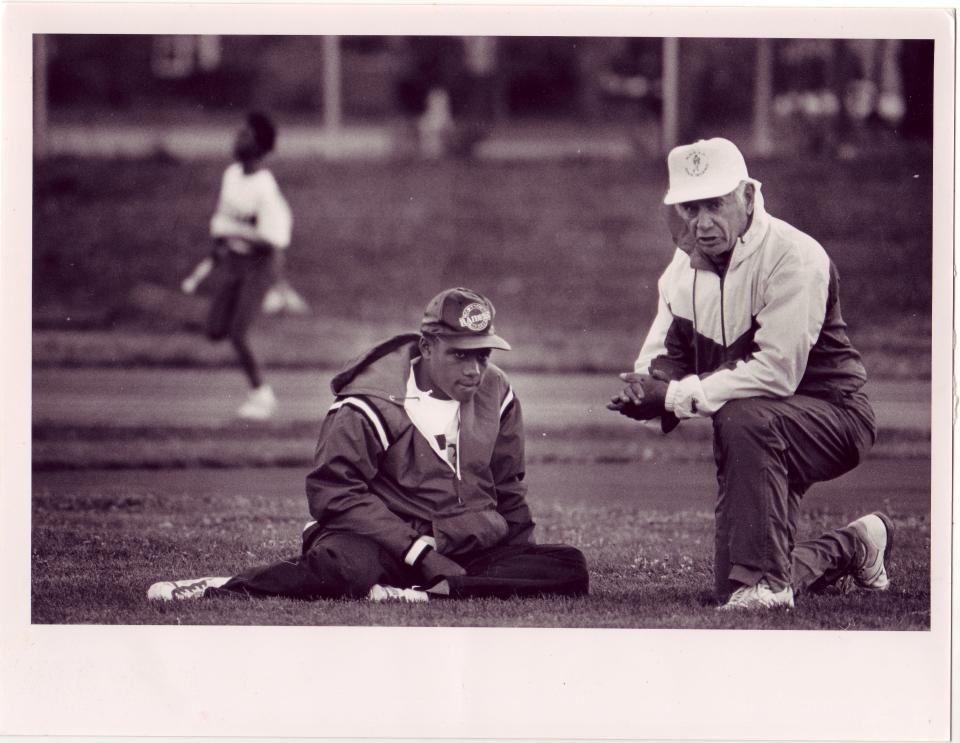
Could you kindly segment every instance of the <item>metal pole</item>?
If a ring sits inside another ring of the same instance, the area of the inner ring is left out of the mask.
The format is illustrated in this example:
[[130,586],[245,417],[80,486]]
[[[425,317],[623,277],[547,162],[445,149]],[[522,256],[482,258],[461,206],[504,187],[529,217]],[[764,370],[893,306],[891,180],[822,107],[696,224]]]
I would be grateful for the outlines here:
[[769,155],[773,150],[773,140],[771,132],[771,116],[773,80],[773,43],[771,39],[759,39],[757,47],[755,89],[754,94],[753,145],[755,154],[763,156]]
[[47,74],[47,41],[45,36],[41,34],[34,34],[33,39],[33,150],[35,159],[41,159],[46,156],[48,149],[48,97]]
[[661,136],[663,151],[666,152],[678,144],[678,102],[679,38],[668,37],[663,39],[662,52],[662,131]]
[[324,63],[323,96],[324,121],[325,127],[329,132],[335,132],[339,130],[342,124],[341,68],[340,40],[338,36],[324,36]]

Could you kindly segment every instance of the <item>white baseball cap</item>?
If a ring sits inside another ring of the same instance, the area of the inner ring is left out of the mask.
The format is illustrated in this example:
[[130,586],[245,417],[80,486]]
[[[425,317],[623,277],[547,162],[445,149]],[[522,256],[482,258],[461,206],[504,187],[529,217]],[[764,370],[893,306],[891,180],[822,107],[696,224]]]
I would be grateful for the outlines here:
[[669,188],[662,203],[669,205],[726,195],[736,189],[742,181],[756,182],[748,176],[746,164],[742,154],[734,143],[724,138],[714,138],[672,148],[668,156]]

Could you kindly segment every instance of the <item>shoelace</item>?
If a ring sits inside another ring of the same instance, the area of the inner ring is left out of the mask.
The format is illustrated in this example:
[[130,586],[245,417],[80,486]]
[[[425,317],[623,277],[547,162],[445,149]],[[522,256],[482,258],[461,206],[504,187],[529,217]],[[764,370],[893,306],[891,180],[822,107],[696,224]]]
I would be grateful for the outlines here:
[[730,600],[731,605],[738,606],[748,606],[752,603],[751,599],[755,598],[756,602],[763,606],[768,606],[775,603],[774,596],[775,595],[771,588],[765,583],[759,583],[753,586],[744,586],[736,591]]
[[172,598],[188,598],[200,591],[205,590],[206,584],[206,580],[201,580],[182,586],[178,586],[172,590]]
[[731,596],[727,603],[730,606],[746,606],[749,600],[748,597],[750,592],[754,587],[743,586],[735,591]]

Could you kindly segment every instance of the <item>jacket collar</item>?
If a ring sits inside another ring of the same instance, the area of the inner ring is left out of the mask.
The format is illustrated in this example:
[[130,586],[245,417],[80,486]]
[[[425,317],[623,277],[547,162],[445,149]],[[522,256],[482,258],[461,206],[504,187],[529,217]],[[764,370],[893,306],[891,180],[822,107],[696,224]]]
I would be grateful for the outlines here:
[[331,389],[336,396],[352,395],[371,395],[389,400],[402,406],[406,391],[407,378],[411,373],[410,364],[413,358],[419,356],[418,334],[403,334],[378,344],[356,359],[348,363],[344,369],[335,376],[331,382]]
[[763,196],[757,184],[755,193],[754,212],[750,227],[737,241],[734,247],[728,270],[740,263],[755,252],[761,245],[769,229],[770,218],[765,210]]

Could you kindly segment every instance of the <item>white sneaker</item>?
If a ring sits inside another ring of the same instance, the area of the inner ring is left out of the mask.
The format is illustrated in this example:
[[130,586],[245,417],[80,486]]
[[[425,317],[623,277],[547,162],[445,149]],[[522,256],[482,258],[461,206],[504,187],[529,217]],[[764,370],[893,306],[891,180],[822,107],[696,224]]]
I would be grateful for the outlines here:
[[885,561],[889,558],[893,545],[894,524],[884,513],[876,512],[852,521],[847,527],[855,531],[863,550],[852,573],[853,580],[859,586],[869,590],[880,591],[887,590],[890,584],[885,567]]
[[285,280],[280,280],[270,288],[264,298],[262,306],[263,311],[268,314],[275,314],[285,312],[293,314],[308,314],[309,306],[300,294]]
[[299,293],[288,284],[283,287],[283,295],[286,310],[293,314],[307,314],[310,309],[308,304]]
[[247,399],[237,411],[238,417],[251,420],[267,420],[275,414],[277,407],[276,397],[271,387],[266,384],[262,384],[251,392]]
[[773,592],[766,580],[762,580],[754,586],[742,586],[731,595],[727,602],[717,609],[726,610],[738,609],[749,610],[770,609],[783,607],[788,608],[794,608],[794,599],[792,586],[788,586],[779,592]]
[[201,598],[208,588],[219,588],[229,581],[230,577],[208,577],[204,578],[159,582],[152,584],[147,591],[147,599],[152,600],[169,601]]
[[400,588],[392,586],[376,584],[370,588],[367,599],[376,602],[391,600],[395,600],[414,603],[425,602],[429,601],[429,595],[424,591],[411,588]]
[[278,285],[274,285],[268,291],[264,298],[262,305],[262,310],[267,314],[276,314],[283,310],[285,306],[285,301],[282,290]]

